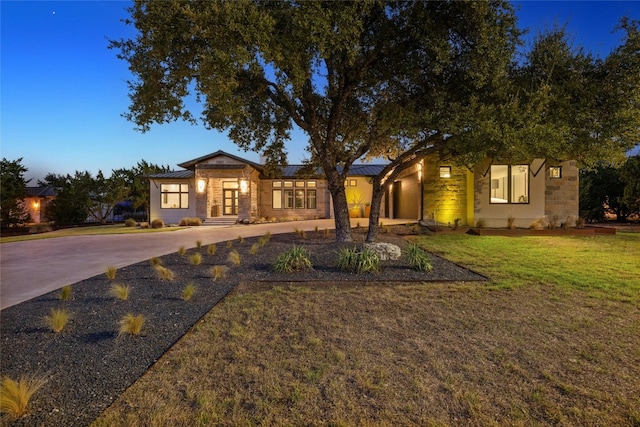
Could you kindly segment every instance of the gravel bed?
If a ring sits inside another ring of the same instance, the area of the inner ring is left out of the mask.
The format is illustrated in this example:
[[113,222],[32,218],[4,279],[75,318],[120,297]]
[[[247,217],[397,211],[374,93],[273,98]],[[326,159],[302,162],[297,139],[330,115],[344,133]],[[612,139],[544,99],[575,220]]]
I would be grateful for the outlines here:
[[[482,281],[485,277],[431,254],[433,271],[428,273],[412,270],[405,261],[384,261],[382,273],[356,275],[336,270],[337,250],[345,244],[335,243],[333,235],[326,238],[321,233],[307,232],[304,239],[294,234],[275,235],[255,256],[248,252],[258,238],[247,238],[244,242],[232,241],[232,248],[218,242],[216,255],[208,255],[206,247],[189,249],[185,256],[174,254],[161,257],[162,264],[176,273],[174,281],[163,281],[158,278],[150,262],[142,262],[119,269],[113,283],[103,274],[74,284],[71,301],[60,301],[56,291],[0,311],[0,375],[15,378],[25,375],[34,375],[47,378],[47,382],[32,399],[29,415],[17,421],[3,419],[2,425],[19,426],[87,426],[131,385],[205,314],[239,284],[264,286],[265,282],[298,284],[323,282],[331,286],[342,283],[363,285],[388,282]],[[271,265],[277,256],[294,245],[307,247],[314,270],[287,274],[276,274],[271,271]],[[118,335],[119,321],[127,313],[144,315],[146,319],[141,336]],[[67,308],[72,317],[65,329],[57,334],[47,328],[43,320],[52,308]],[[108,294],[112,283],[128,285],[131,289],[128,301],[117,300]],[[212,265],[229,265],[228,277],[214,281],[210,273]],[[181,299],[183,289],[187,283],[194,283],[198,289],[191,301]],[[242,259],[240,266],[232,266],[226,261],[230,249],[238,250]],[[404,245],[403,237],[393,234],[381,234],[378,240]],[[195,252],[202,253],[202,265],[191,265],[188,258]],[[354,239],[361,242],[362,236],[355,232]],[[359,243],[346,244],[350,248]]]

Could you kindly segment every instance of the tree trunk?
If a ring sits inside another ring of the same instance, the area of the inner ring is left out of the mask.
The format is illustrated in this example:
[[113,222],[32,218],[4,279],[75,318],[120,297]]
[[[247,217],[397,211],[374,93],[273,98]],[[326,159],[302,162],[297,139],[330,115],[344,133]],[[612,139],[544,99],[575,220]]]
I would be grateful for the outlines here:
[[336,170],[327,174],[328,185],[333,201],[335,225],[336,239],[337,242],[352,242],[351,231],[351,223],[350,223],[348,207],[344,185],[344,180],[342,180]]
[[377,179],[373,183],[371,205],[370,213],[369,218],[369,225],[367,234],[366,238],[366,242],[375,242],[379,231],[379,226],[380,210],[383,197],[385,192],[383,186],[381,186]]

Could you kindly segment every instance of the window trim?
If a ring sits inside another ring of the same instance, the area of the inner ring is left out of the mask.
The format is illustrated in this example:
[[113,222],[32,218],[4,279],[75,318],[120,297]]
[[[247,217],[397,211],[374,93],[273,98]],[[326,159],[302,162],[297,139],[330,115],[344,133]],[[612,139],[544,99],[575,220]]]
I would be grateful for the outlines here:
[[[190,196],[189,191],[189,183],[160,183],[160,209],[189,209],[189,200]],[[177,195],[178,199],[178,205],[174,207],[175,206],[165,206],[168,202],[168,195]],[[163,187],[167,187],[170,186],[178,186],[178,191],[163,191]],[[183,206],[183,201],[185,201],[186,206]],[[186,199],[182,198],[186,195]]]
[[[491,165],[490,169],[489,180],[490,185],[489,200],[491,205],[504,205],[508,204],[521,205],[525,205],[530,204],[531,196],[531,180],[529,176],[531,172],[530,166],[525,164],[507,165],[499,164],[497,165]],[[514,176],[512,170],[518,167],[526,167],[526,195],[519,197],[524,197],[527,199],[523,201],[513,201],[513,184]],[[507,167],[506,181],[507,185],[506,191],[507,199],[503,202],[494,201],[494,197],[492,196],[492,192],[500,187],[498,186],[494,186],[497,180],[499,182],[500,178],[493,178],[493,167]]]
[[550,179],[561,179],[562,177],[562,166],[552,166],[550,167],[549,168],[549,173]]

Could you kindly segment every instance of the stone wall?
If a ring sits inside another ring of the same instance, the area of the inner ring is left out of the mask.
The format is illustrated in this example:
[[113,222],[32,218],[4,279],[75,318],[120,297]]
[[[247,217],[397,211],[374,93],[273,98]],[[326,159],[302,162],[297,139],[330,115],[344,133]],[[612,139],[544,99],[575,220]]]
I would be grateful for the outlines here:
[[[423,169],[424,177],[423,184],[424,190],[424,199],[423,218],[428,221],[434,221],[440,224],[453,225],[456,219],[460,219],[459,225],[468,225],[467,202],[468,175],[470,174],[469,170],[463,166],[457,166],[450,163],[440,163],[438,155],[426,157]],[[440,166],[451,168],[451,176],[448,178],[440,178]]]
[[579,171],[577,167],[577,162],[572,160],[560,163],[561,173],[560,178],[551,178],[549,166],[545,171],[545,214],[549,221],[554,221],[559,225],[569,220],[569,225],[573,226],[579,214]]

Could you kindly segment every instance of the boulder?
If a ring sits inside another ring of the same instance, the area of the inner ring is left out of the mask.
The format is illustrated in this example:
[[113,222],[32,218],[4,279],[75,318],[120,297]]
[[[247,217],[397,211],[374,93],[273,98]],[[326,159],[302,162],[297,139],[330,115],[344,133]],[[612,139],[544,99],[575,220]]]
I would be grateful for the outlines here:
[[396,260],[400,258],[401,254],[401,250],[399,246],[390,243],[378,242],[372,243],[365,243],[364,247],[376,253],[381,261],[384,260]]

